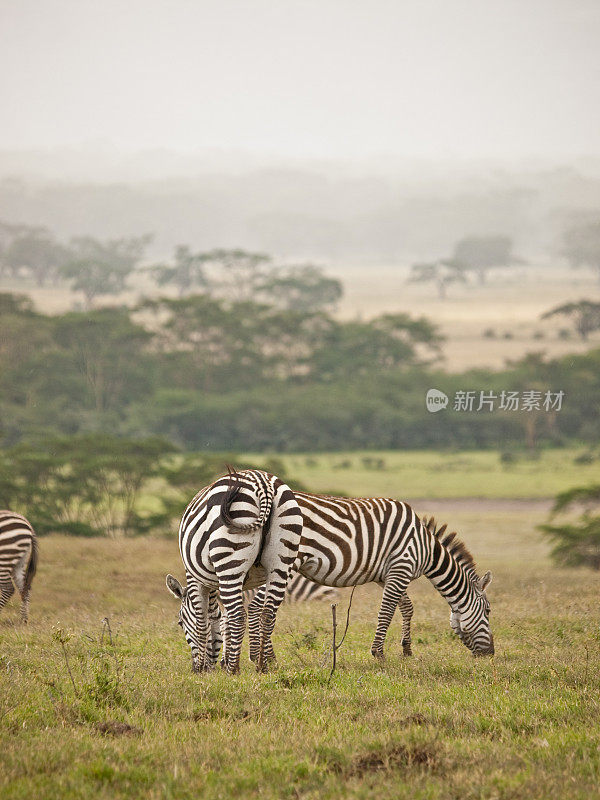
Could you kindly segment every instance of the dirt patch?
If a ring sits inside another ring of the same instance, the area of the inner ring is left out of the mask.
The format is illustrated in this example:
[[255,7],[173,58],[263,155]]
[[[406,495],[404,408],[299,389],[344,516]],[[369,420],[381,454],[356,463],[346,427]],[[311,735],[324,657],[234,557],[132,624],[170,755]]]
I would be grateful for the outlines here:
[[438,758],[436,743],[420,745],[397,743],[383,748],[379,748],[366,753],[355,756],[349,764],[345,764],[335,761],[329,765],[329,770],[346,778],[355,777],[361,777],[369,773],[383,771],[404,770],[416,766],[421,766],[427,769],[432,769],[436,765]]
[[417,725],[422,726],[430,723],[430,721],[423,715],[417,712],[408,716],[400,721],[400,725],[406,726],[413,725]]
[[137,736],[142,735],[143,731],[139,728],[128,724],[128,723],[112,721],[107,721],[105,722],[100,722],[95,725],[96,729],[103,735],[121,736],[127,735],[132,736]]

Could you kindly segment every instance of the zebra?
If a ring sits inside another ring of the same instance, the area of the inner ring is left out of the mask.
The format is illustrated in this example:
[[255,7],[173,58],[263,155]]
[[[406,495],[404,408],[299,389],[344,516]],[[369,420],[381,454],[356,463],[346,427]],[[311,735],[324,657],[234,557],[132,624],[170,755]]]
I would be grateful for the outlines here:
[[[335,602],[339,597],[339,591],[332,587],[321,585],[310,580],[298,573],[296,573],[291,576],[286,588],[283,602],[290,604],[301,602],[306,602],[315,600]],[[249,606],[259,590],[259,589],[244,590],[243,596],[245,605]]]
[[[303,529],[297,556],[292,569],[311,580],[327,586],[344,587],[373,582],[383,585],[383,595],[371,654],[382,660],[384,641],[396,608],[400,608],[403,617],[402,642],[404,655],[412,654],[410,628],[413,606],[406,592],[409,583],[422,575],[427,576],[451,607],[450,623],[452,630],[474,655],[494,655],[494,643],[489,621],[490,607],[485,591],[492,577],[489,571],[479,578],[473,557],[454,532],[448,532],[446,524],[437,529],[434,519],[420,519],[408,503],[386,498],[346,498],[295,492],[295,496],[302,513]],[[261,613],[262,590],[258,591],[248,610],[250,635],[255,638],[257,628],[255,617]],[[269,657],[275,657],[270,638],[263,645]],[[251,641],[251,653],[256,650],[256,642]]]
[[184,588],[171,574],[166,576],[167,589],[181,601],[179,621],[191,650],[193,671],[208,670],[215,665],[221,642],[219,601],[223,608],[226,667],[231,674],[239,671],[240,651],[246,623],[246,613],[243,602],[243,591],[265,583],[257,625],[258,639],[253,639],[253,656],[259,670],[266,670],[265,643],[270,641],[277,610],[283,599],[286,586],[297,551],[302,528],[302,517],[293,493],[285,483],[275,476],[261,470],[248,469],[238,472],[234,470],[197,493],[184,512],[179,529],[179,545],[188,583]]
[[32,582],[36,572],[38,560],[38,547],[36,535],[31,525],[24,516],[8,510],[0,510],[0,611],[14,593],[15,585],[21,596],[21,618],[24,624],[28,622],[30,593]]

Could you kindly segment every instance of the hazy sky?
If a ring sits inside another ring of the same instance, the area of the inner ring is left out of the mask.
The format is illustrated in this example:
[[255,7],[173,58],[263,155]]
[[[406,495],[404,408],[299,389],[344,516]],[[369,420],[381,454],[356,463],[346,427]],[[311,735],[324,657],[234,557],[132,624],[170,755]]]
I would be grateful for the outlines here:
[[600,153],[600,0],[303,0],[93,0],[0,0],[0,83],[2,98],[1,147],[50,147],[104,141],[125,149],[160,147],[189,151],[214,147],[298,157],[362,157],[376,155],[451,157],[565,156]]

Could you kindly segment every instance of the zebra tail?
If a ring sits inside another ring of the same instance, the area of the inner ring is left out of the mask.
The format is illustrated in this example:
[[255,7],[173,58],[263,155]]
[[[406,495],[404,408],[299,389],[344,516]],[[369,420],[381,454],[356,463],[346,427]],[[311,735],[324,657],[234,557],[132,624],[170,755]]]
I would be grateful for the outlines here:
[[37,537],[34,535],[32,539],[32,548],[28,565],[25,577],[25,585],[27,589],[31,589],[32,582],[37,570],[38,560],[39,555],[38,548]]
[[[270,515],[273,497],[267,497],[264,508],[259,511],[259,516],[255,522],[241,524],[232,518],[230,514],[230,507],[240,491],[239,474],[235,468],[227,465],[228,474],[230,479],[228,488],[223,498],[220,509],[221,517],[226,526],[231,530],[239,532],[248,532],[253,531],[263,526],[267,521]],[[256,481],[258,493],[262,490],[260,483]]]

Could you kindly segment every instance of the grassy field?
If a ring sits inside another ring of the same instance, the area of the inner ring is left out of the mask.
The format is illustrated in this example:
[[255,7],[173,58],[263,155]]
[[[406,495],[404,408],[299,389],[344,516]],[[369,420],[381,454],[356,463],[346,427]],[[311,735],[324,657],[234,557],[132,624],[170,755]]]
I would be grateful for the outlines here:
[[[462,451],[458,453],[425,451],[377,451],[275,456],[284,463],[287,474],[300,481],[311,491],[320,492],[344,493],[353,496],[389,496],[410,501],[416,498],[449,498],[468,497],[491,498],[549,498],[571,486],[584,485],[597,480],[598,461],[587,464],[574,461],[583,453],[583,448],[543,450],[535,460],[523,456],[513,463],[504,466],[497,451]],[[248,455],[248,458],[263,462],[267,456]]]
[[[83,540],[54,536],[42,539],[40,567],[33,587],[31,625],[21,628],[15,600],[0,616],[0,796],[5,800],[25,798],[340,798],[588,798],[595,795],[600,779],[600,576],[591,572],[552,569],[531,513],[516,506],[500,513],[475,502],[444,517],[470,545],[482,569],[493,569],[494,579],[489,591],[497,656],[476,661],[450,633],[447,606],[424,578],[410,587],[415,609],[412,659],[402,658],[398,620],[389,631],[386,662],[376,664],[368,654],[381,590],[372,586],[359,588],[354,599],[349,632],[329,685],[330,607],[321,603],[282,608],[274,640],[280,665],[268,675],[258,676],[246,661],[239,676],[191,674],[188,649],[176,624],[177,605],[164,588],[164,573],[183,574],[175,539]],[[344,618],[347,594],[340,601],[339,616]],[[112,645],[102,621],[110,619]]]

